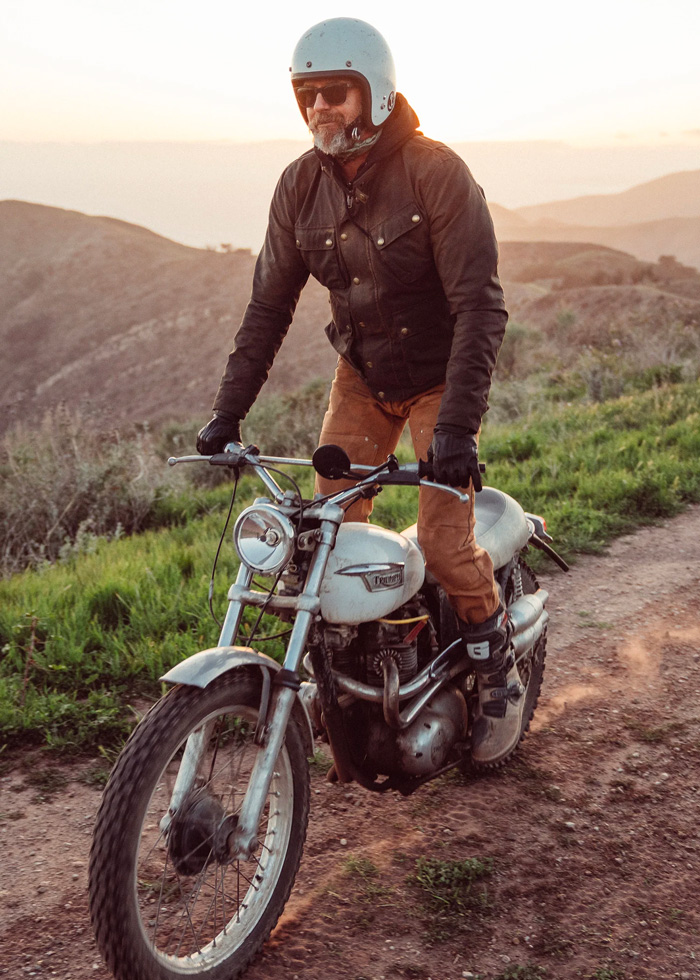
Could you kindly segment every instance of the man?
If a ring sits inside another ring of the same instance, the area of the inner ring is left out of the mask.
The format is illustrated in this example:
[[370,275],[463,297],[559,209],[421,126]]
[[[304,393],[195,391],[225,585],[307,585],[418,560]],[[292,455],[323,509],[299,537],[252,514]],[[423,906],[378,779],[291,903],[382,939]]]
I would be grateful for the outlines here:
[[[480,491],[477,444],[492,373],[507,321],[497,270],[497,248],[490,216],[482,193],[462,160],[447,147],[424,137],[418,130],[419,120],[403,96],[396,93],[393,58],[381,34],[363,21],[339,17],[314,26],[301,38],[292,57],[291,78],[300,111],[314,138],[314,147],[284,170],[272,199],[266,240],[256,266],[251,296],[214,403],[214,417],[199,433],[197,447],[203,455],[222,451],[227,442],[240,440],[240,424],[258,394],[291,321],[301,290],[311,273],[329,289],[332,319],[325,331],[340,356],[319,443],[341,444],[354,463],[376,465],[394,450],[407,421],[417,458],[431,457],[436,481]],[[511,628],[497,591],[490,556],[475,544],[473,498],[468,506],[438,490],[421,488],[417,535],[428,566],[449,596],[478,679],[479,705],[472,734],[472,755],[479,764],[495,764],[506,758],[518,744],[522,715],[522,689],[509,644]],[[372,501],[360,501],[348,510],[348,520],[368,520]],[[317,491],[327,493],[339,486],[317,479]]]

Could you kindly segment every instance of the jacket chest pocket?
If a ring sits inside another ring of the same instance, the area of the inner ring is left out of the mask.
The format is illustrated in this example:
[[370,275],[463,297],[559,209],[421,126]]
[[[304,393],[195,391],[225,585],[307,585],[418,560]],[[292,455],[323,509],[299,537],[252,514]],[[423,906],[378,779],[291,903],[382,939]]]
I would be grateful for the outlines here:
[[380,254],[380,268],[385,268],[398,279],[405,283],[411,283],[420,279],[434,269],[434,264],[427,222],[415,203],[411,204],[378,222],[371,230],[371,237],[374,245]]
[[340,289],[346,286],[346,277],[342,268],[336,239],[335,229],[331,228],[308,227],[304,228],[297,227],[295,231],[296,239],[296,246],[306,266],[314,277],[323,285],[329,289]]

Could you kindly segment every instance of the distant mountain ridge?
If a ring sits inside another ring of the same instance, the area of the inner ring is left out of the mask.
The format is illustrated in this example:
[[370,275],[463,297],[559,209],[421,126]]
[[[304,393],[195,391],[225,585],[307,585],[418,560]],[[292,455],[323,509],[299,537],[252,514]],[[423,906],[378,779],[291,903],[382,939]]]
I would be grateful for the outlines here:
[[629,252],[643,260],[656,261],[662,255],[675,255],[680,261],[700,269],[700,170],[672,174],[616,194],[589,196],[512,210],[490,205],[499,241],[557,241],[592,242]]
[[691,218],[700,217],[700,169],[670,174],[615,194],[581,196],[576,198],[518,208],[515,213],[532,223],[548,220],[567,224],[594,227],[645,223],[673,218]]
[[[108,214],[153,230],[173,240],[201,248],[226,242],[258,252],[263,242],[270,198],[283,168],[311,146],[300,127],[300,139],[242,143],[226,141],[166,142],[20,143],[0,139],[0,199],[18,199],[95,214]],[[699,168],[700,138],[691,136],[682,144],[663,143],[641,146],[619,142],[613,146],[573,146],[562,141],[450,142],[451,147],[465,160],[489,200],[509,208],[620,191],[661,176]],[[439,140],[442,134],[427,127],[426,135]]]

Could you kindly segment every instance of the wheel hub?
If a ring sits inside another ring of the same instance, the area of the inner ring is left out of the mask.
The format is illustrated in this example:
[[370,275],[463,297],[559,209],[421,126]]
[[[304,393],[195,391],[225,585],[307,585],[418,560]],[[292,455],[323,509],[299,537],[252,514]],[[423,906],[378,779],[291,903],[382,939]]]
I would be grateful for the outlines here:
[[192,792],[183,802],[171,824],[168,840],[169,854],[177,873],[188,876],[199,874],[213,860],[220,860],[216,844],[219,828],[225,820],[225,811],[221,803],[210,795],[206,787]]

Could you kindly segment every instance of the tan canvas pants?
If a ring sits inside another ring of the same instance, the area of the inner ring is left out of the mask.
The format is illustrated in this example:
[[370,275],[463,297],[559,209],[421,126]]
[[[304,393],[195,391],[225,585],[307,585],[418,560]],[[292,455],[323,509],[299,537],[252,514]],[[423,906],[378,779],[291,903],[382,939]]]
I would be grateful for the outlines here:
[[[354,464],[379,465],[396,447],[406,422],[409,426],[416,458],[426,459],[445,385],[439,385],[405,401],[379,402],[355,373],[343,360],[339,359],[319,444],[335,443],[345,450]],[[428,568],[441,584],[460,618],[472,624],[482,623],[496,611],[499,601],[490,556],[475,543],[473,492],[468,504],[460,503],[457,498],[439,490],[421,487],[419,495],[418,538]],[[346,521],[368,521],[373,505],[372,499],[359,501],[348,508]],[[346,481],[329,481],[317,476],[315,489],[324,494],[353,484]]]

